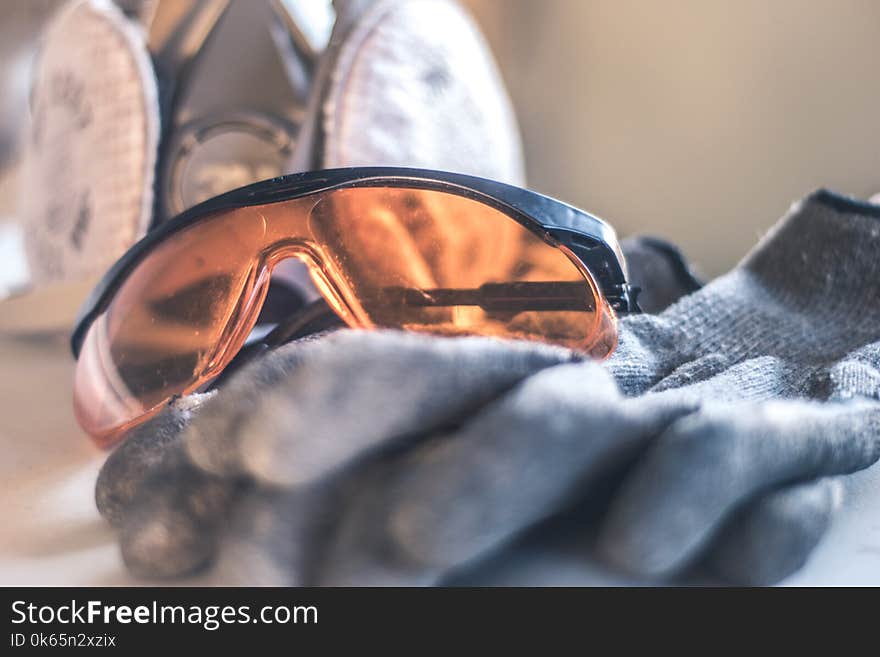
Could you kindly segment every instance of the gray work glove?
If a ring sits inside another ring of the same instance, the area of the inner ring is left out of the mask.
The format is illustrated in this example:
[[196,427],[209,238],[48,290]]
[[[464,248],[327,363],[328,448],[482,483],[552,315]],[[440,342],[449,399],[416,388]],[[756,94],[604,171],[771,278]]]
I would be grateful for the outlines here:
[[761,584],[781,580],[804,562],[830,521],[838,495],[836,477],[870,466],[880,457],[880,258],[880,209],[819,192],[797,206],[737,268],[659,314],[624,318],[617,352],[603,364],[561,349],[482,338],[444,339],[390,332],[345,332],[288,345],[242,371],[195,411],[173,408],[136,431],[108,460],[97,482],[98,507],[120,530],[123,558],[134,572],[150,577],[181,575],[212,562],[211,582],[263,584],[427,584],[447,582],[473,563],[490,561],[498,550],[559,520],[580,528],[596,558],[635,575],[664,579],[698,568],[734,583]]

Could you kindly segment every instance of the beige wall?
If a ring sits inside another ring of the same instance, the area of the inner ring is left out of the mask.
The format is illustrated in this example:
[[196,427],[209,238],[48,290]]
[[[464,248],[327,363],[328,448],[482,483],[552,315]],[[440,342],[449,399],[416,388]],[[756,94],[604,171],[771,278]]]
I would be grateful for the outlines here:
[[728,269],[795,199],[822,185],[864,197],[880,189],[880,2],[858,0],[465,0],[488,34],[517,108],[526,147],[531,186],[589,209],[612,221],[621,233],[646,232],[667,236],[681,244],[708,275]]

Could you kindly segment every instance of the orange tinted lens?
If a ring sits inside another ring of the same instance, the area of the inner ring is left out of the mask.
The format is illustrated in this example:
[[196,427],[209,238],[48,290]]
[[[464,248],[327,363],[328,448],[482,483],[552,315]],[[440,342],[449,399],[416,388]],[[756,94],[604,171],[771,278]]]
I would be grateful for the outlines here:
[[400,328],[449,335],[476,334],[539,340],[587,350],[600,358],[613,350],[616,333],[613,314],[599,295],[591,275],[561,248],[548,244],[501,211],[479,201],[439,191],[398,188],[362,187],[332,190],[297,199],[221,212],[165,239],[131,270],[104,313],[91,324],[81,348],[75,382],[75,411],[81,425],[102,444],[109,444],[133,424],[144,419],[173,397],[192,392],[218,374],[235,355],[257,319],[273,266],[284,257],[300,257],[309,267],[314,281],[332,306],[351,326]]
[[227,215],[220,215],[176,234],[164,241],[135,268],[115,295],[107,310],[93,322],[84,340],[77,366],[74,393],[75,412],[81,425],[101,442],[110,442],[130,422],[143,416],[174,396],[189,392],[215,374],[232,356],[223,348],[238,337],[235,330],[248,322],[255,309],[248,303],[260,277],[255,256],[262,248],[265,227],[258,221],[235,222]]
[[550,245],[503,212],[479,201],[440,191],[399,188],[347,188],[328,194],[312,209],[312,235],[348,285],[370,324],[450,335],[476,334],[544,341],[586,350],[596,339],[603,307],[591,276],[559,247]]

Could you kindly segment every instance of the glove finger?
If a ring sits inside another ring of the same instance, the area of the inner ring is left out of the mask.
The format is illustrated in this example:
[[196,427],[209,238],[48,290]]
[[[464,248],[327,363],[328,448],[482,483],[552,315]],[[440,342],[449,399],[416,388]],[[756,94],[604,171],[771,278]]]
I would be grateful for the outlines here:
[[179,456],[182,429],[192,420],[195,409],[212,394],[188,396],[170,405],[158,415],[137,428],[108,456],[99,473],[96,483],[95,497],[98,510],[111,525],[118,527],[124,522],[127,510],[144,480],[160,469],[170,460]]
[[235,493],[236,483],[203,473],[191,466],[179,452],[180,457],[143,481],[121,524],[120,539],[122,558],[129,570],[136,575],[149,578],[166,578],[182,576],[196,571],[210,562],[215,554],[218,528],[230,505]]
[[316,491],[297,491],[293,493],[280,489],[253,488],[247,491],[237,500],[229,521],[225,523],[220,538],[220,548],[210,575],[210,584],[225,586],[301,586],[306,583],[305,576],[309,561],[310,549],[317,541],[316,535],[330,514],[322,514],[324,498]]
[[600,550],[611,563],[638,574],[656,576],[671,574],[691,561],[736,508],[759,493],[795,481],[852,472],[872,465],[880,455],[880,405],[872,402],[855,402],[847,404],[813,404],[806,402],[782,401],[766,403],[706,406],[699,412],[680,420],[664,432],[625,481],[610,510],[600,534]]
[[[548,346],[480,338],[445,339],[390,331],[362,332],[344,331],[302,347],[300,365],[270,389],[263,389],[262,398],[244,414],[220,410],[225,418],[236,418],[232,423],[212,416],[207,422],[194,422],[187,433],[187,447],[193,461],[210,471],[217,440],[234,442],[241,469],[265,484],[290,486],[310,483],[397,439],[427,432],[455,423],[524,378],[544,368],[581,358],[570,351]],[[239,403],[221,392],[214,407]]]
[[220,476],[237,476],[242,472],[239,455],[239,429],[249,415],[258,413],[263,398],[300,365],[312,346],[319,339],[307,338],[272,350],[246,365],[225,381],[213,399],[206,402],[197,422],[192,422],[183,435],[185,448],[192,462],[205,471]]
[[323,584],[363,584],[384,581],[413,584],[430,584],[447,571],[492,550],[539,521],[560,510],[599,475],[627,461],[650,437],[691,408],[667,404],[641,404],[638,408],[622,398],[609,374],[597,363],[563,365],[534,375],[485,409],[454,435],[438,436],[392,461],[385,459],[353,497],[316,580]]
[[707,556],[707,566],[723,580],[737,585],[764,586],[775,584],[801,568],[828,528],[834,512],[839,506],[842,493],[840,482],[832,477],[783,488],[769,493],[750,504],[727,523],[711,547]]

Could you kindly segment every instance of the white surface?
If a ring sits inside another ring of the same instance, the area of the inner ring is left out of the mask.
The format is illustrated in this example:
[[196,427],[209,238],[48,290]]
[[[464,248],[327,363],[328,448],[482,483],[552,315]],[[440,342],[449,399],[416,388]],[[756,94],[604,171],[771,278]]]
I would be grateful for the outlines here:
[[18,225],[0,218],[0,300],[17,289],[24,286],[28,281],[28,268],[24,253],[22,232]]
[[835,517],[831,532],[819,546],[804,569],[789,578],[786,583],[791,585],[808,586],[840,585],[853,586],[863,585],[880,586],[880,463],[873,467],[845,478],[845,495],[842,507]]
[[130,583],[120,563],[113,534],[97,513],[93,496],[95,478],[104,457],[77,429],[73,418],[70,397],[72,362],[61,340],[45,343],[32,343],[0,337],[0,443],[4,456],[0,464],[0,506],[4,511],[4,519],[0,532],[0,585],[110,585]]

